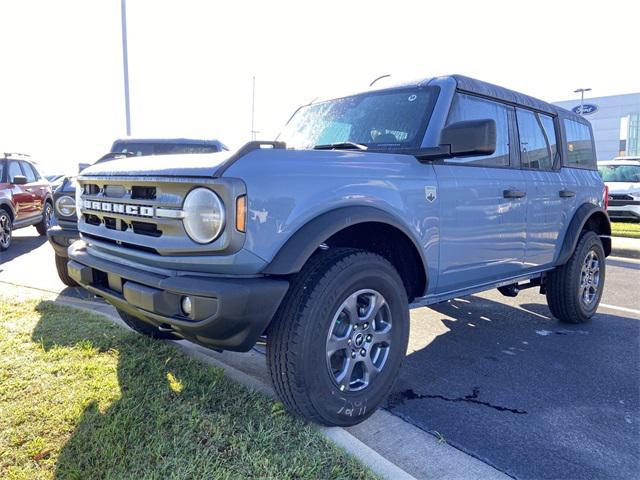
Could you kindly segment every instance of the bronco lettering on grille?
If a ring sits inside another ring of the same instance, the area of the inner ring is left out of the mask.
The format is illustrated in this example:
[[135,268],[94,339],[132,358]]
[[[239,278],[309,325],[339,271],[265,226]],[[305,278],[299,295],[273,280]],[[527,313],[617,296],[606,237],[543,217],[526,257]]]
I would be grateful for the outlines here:
[[131,215],[137,216],[150,217],[154,217],[154,208],[149,206],[136,205],[105,202],[85,200],[83,202],[83,210],[88,210]]

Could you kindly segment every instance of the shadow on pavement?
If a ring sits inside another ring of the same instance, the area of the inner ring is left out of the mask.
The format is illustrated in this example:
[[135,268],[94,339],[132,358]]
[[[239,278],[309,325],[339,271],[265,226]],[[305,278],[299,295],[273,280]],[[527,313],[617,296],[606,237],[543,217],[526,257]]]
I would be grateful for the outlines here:
[[48,241],[46,236],[39,236],[36,232],[33,236],[14,236],[11,244],[8,250],[0,253],[0,266],[13,260],[20,256],[28,253],[36,249]]
[[598,313],[590,322],[580,325],[562,324],[551,318],[546,306],[533,303],[522,304],[520,309],[472,295],[433,307],[435,314],[412,319],[412,331],[437,327],[439,335],[407,356],[400,376],[386,408],[391,412],[422,428],[444,438],[447,442],[517,478],[636,478],[640,467],[640,401],[640,320]]

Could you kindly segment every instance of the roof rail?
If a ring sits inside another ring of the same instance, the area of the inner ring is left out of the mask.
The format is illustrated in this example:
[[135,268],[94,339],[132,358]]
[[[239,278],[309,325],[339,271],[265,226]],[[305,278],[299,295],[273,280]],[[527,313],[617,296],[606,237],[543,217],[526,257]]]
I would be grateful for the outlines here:
[[3,155],[4,158],[15,157],[29,157],[30,159],[30,156],[31,155],[22,153],[14,152],[4,152]]

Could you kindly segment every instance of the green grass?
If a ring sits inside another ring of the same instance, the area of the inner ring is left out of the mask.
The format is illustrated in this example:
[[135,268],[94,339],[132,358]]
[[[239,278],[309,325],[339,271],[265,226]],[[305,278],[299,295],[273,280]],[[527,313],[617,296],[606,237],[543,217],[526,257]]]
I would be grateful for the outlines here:
[[136,335],[112,324],[105,318],[47,302],[20,302],[0,296],[0,478],[16,479],[65,478],[76,479],[265,478],[374,478],[371,472],[321,436],[315,428],[286,413],[281,404],[248,390],[226,378],[221,370],[203,364],[182,354],[175,346]]
[[612,235],[617,236],[635,238],[640,238],[640,223],[622,222],[611,222],[612,230]]

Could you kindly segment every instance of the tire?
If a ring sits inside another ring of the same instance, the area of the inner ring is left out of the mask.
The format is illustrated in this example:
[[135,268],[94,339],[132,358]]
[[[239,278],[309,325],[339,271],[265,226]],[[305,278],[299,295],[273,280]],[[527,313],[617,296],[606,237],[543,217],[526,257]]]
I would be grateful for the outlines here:
[[35,225],[35,226],[39,235],[42,236],[46,235],[48,229],[50,225],[51,218],[53,214],[53,209],[51,203],[47,201],[44,206],[43,211],[43,216],[42,221]]
[[133,330],[143,335],[160,340],[177,340],[182,338],[170,332],[165,332],[161,331],[156,327],[123,311],[117,308],[117,311],[122,320]]
[[553,316],[562,322],[576,324],[584,323],[594,315],[600,302],[604,286],[606,269],[604,248],[598,235],[592,231],[586,231],[582,235],[572,255],[566,264],[556,268],[547,276],[546,289],[547,302]]
[[4,251],[9,248],[12,242],[12,236],[13,226],[11,216],[4,208],[0,208],[0,251]]
[[78,286],[77,282],[69,276],[67,264],[68,260],[67,258],[60,256],[56,254],[55,257],[55,263],[57,272],[60,279],[63,283],[69,287],[74,287]]
[[[316,253],[292,279],[290,287],[267,332],[267,363],[275,391],[288,409],[313,422],[333,426],[350,426],[365,420],[381,405],[391,390],[406,352],[409,332],[409,313],[406,292],[400,277],[392,265],[379,255],[356,249],[337,248]],[[379,313],[365,326],[364,309]],[[348,379],[346,374],[351,364],[355,365]],[[385,303],[375,303],[381,296]],[[349,321],[348,310],[353,314]],[[334,353],[329,353],[335,343]]]

